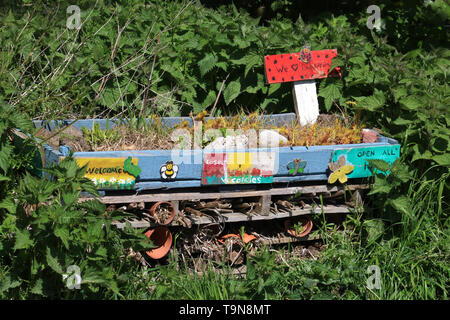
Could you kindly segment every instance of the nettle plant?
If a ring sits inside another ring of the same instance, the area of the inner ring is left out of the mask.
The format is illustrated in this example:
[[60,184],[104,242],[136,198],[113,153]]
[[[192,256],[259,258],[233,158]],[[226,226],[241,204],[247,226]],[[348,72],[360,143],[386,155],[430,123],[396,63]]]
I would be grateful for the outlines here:
[[[79,168],[74,158],[67,157],[57,166],[46,170],[54,179],[49,179],[36,177],[28,172],[31,162],[19,163],[16,156],[22,154],[26,145],[31,146],[34,142],[33,138],[17,147],[12,140],[12,128],[20,128],[25,132],[30,132],[32,123],[18,115],[11,106],[0,104],[0,284],[0,297],[28,298],[35,296],[44,296],[52,298],[83,297],[106,295],[120,295],[120,281],[126,281],[127,271],[126,266],[131,264],[125,253],[129,247],[137,251],[151,248],[151,242],[139,231],[128,225],[121,231],[111,224],[113,220],[123,218],[125,213],[107,212],[105,206],[97,199],[81,202],[77,201],[82,190],[98,197],[98,193],[90,180],[83,178],[86,168]],[[79,290],[73,290],[73,275],[70,270],[79,271]]]

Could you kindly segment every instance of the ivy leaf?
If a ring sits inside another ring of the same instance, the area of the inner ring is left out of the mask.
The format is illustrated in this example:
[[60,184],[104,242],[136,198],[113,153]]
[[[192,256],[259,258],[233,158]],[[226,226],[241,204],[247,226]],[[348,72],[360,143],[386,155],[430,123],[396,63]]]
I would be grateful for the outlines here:
[[223,94],[225,101],[226,105],[229,105],[231,101],[235,99],[241,92],[241,85],[239,81],[234,81],[230,82],[223,92]]

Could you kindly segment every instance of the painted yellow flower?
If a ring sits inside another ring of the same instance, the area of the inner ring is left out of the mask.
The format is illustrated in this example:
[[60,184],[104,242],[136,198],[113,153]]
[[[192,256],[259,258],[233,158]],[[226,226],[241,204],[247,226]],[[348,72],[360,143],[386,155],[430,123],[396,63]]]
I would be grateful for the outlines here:
[[348,181],[348,179],[347,174],[353,171],[354,167],[354,166],[350,164],[346,165],[346,160],[344,156],[343,155],[339,158],[337,163],[331,162],[329,164],[329,168],[332,172],[329,177],[328,179],[328,183],[331,184],[335,183],[337,180],[341,183],[344,183]]

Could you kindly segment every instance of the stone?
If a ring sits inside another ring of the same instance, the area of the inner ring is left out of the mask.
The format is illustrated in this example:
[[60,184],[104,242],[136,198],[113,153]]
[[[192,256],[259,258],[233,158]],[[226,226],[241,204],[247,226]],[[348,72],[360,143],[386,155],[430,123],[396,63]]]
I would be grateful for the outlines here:
[[363,143],[374,143],[378,141],[378,137],[377,132],[374,131],[369,129],[362,129],[362,133]]
[[288,139],[280,134],[274,130],[270,130],[264,129],[259,132],[259,148],[272,148],[281,146],[289,144],[288,143]]
[[234,150],[247,149],[248,147],[248,137],[244,135],[240,135],[234,136],[230,135],[226,137],[218,137],[212,142],[207,145],[204,149],[207,150]]

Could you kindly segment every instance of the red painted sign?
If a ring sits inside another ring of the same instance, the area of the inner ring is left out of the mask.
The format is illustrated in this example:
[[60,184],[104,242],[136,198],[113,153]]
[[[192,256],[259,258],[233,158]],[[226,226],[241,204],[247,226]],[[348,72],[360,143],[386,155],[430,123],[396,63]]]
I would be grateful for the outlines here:
[[305,54],[303,51],[298,53],[273,55],[265,56],[265,67],[266,77],[269,84],[287,82],[325,78],[331,75],[340,75],[340,71],[338,67],[329,73],[329,69],[331,65],[331,60],[337,56],[337,49],[328,49],[326,50],[310,51]]

